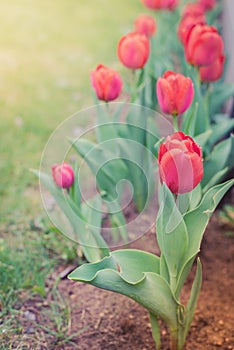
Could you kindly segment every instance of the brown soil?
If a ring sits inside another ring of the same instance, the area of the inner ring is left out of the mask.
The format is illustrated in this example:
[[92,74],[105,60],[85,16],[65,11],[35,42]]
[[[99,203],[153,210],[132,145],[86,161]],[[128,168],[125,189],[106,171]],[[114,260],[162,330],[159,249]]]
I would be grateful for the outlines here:
[[[150,350],[155,349],[147,311],[135,302],[125,296],[98,289],[92,286],[63,279],[59,284],[59,289],[61,293],[69,303],[71,308],[71,323],[69,334],[82,330],[79,335],[74,338],[75,345],[73,346],[68,343],[56,345],[53,337],[42,330],[32,335],[28,334],[25,349],[53,349],[58,350],[63,349],[68,350],[72,349],[85,350]],[[234,287],[234,254],[233,235],[228,237],[220,226],[216,215],[211,221],[206,232],[202,247],[200,256],[203,266],[203,284],[193,323],[186,343],[185,350],[211,350],[216,349],[227,350],[234,349],[234,311],[233,307]],[[49,326],[49,322],[43,316],[43,303],[25,301],[24,308],[35,314],[37,323]],[[131,245],[135,248],[156,247],[154,232],[151,232]],[[162,324],[162,350],[169,350],[169,340],[167,328]],[[184,297],[188,297],[192,280],[192,275],[184,288]],[[28,320],[24,325],[26,333],[32,321]],[[67,267],[63,266],[59,269],[58,274]],[[34,344],[37,337],[36,347]]]

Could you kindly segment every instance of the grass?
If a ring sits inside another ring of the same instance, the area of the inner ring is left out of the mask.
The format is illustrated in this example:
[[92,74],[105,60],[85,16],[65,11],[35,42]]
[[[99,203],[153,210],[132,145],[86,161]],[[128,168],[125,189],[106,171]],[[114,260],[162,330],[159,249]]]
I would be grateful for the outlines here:
[[[127,6],[125,0],[112,1],[102,0],[90,3],[84,0],[62,0],[52,1],[10,0],[0,2],[0,20],[1,24],[0,79],[1,156],[0,167],[1,180],[0,185],[0,228],[1,232],[0,245],[0,311],[2,320],[0,324],[0,336],[5,334],[6,329],[21,334],[22,326],[16,322],[18,313],[17,305],[22,291],[26,292],[28,297],[37,294],[44,298],[48,297],[45,282],[47,274],[59,264],[74,259],[76,247],[69,241],[53,232],[47,230],[49,223],[45,222],[45,215],[41,204],[37,179],[29,172],[29,168],[38,168],[43,149],[51,133],[62,121],[74,113],[93,104],[92,100],[89,76],[90,72],[97,64],[102,63],[116,68],[120,68],[116,55],[116,47],[119,37],[131,29],[131,24],[138,13],[145,10],[139,0],[129,0]],[[63,336],[63,332],[56,325],[52,331]],[[9,348],[3,340],[1,349]],[[85,125],[85,120],[80,120],[81,125]],[[56,314],[51,306],[51,314]]]

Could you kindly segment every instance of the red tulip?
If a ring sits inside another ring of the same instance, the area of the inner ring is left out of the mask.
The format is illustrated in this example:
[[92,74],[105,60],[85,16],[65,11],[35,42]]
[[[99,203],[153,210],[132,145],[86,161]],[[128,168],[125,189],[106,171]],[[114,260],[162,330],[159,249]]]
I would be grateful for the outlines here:
[[151,16],[146,14],[141,14],[143,15],[140,15],[135,19],[134,24],[135,31],[141,34],[143,34],[147,36],[148,37],[150,37],[154,35],[156,31],[156,23],[155,19]]
[[135,69],[142,68],[146,63],[148,59],[150,51],[150,44],[149,40],[145,35],[134,32],[133,32],[126,35],[121,38],[118,44],[118,57],[122,64],[129,68]]
[[122,87],[122,81],[120,76],[117,71],[116,71],[101,64],[97,66],[96,70],[91,73],[91,79],[92,85],[95,91],[98,98],[99,99],[107,102],[116,99],[120,94]]
[[72,168],[69,164],[65,163],[61,163],[63,164],[54,164],[51,169],[52,170],[52,174],[54,181],[58,187],[65,188],[69,188],[73,185],[74,181],[74,173]]
[[177,132],[166,138],[165,142],[162,143],[159,149],[158,160],[160,180],[166,184],[173,194],[183,194],[192,191],[200,182],[203,176],[202,149],[196,144],[192,138],[181,132]]
[[182,18],[186,17],[187,16],[191,16],[195,17],[199,16],[204,15],[204,8],[201,4],[197,3],[188,3],[183,7],[182,12]]
[[163,9],[173,10],[177,5],[179,1],[180,0],[142,0],[143,4],[147,7],[154,10]]
[[192,80],[188,77],[171,71],[166,71],[163,76],[158,79],[156,88],[157,94],[158,102],[163,112],[171,114],[174,116],[185,112],[190,106],[192,102],[194,95],[194,89]]
[[184,17],[182,17],[179,23],[178,27],[178,31],[177,31],[179,39],[183,45],[187,41],[188,35],[193,27],[198,24],[206,24],[206,18],[204,14],[201,15],[197,16],[187,15]]
[[206,11],[212,10],[216,5],[216,0],[198,0],[198,2],[204,9]]
[[222,38],[215,27],[206,25],[200,25],[198,24],[192,28],[188,35],[187,40],[185,44],[185,52],[186,60],[191,64],[197,66],[204,66],[211,65],[217,58],[221,56],[223,52],[224,46]]
[[220,79],[223,73],[224,66],[225,60],[225,56],[223,55],[221,55],[214,63],[208,66],[202,67],[199,68],[199,70],[200,80],[204,82],[212,82],[216,81]]

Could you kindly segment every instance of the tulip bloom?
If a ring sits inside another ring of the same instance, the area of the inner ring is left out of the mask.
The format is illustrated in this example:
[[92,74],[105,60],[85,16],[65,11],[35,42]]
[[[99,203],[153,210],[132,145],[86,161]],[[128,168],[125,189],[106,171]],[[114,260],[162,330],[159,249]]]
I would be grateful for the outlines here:
[[145,65],[148,59],[150,51],[150,44],[149,40],[145,35],[134,32],[131,32],[121,38],[118,44],[118,56],[121,63],[128,68],[136,69],[141,68]]
[[178,31],[177,31],[179,39],[183,45],[184,44],[187,43],[186,42],[191,29],[196,25],[198,24],[202,24],[202,25],[206,24],[206,18],[204,14],[202,14],[198,16],[187,15],[180,20],[178,27]]
[[187,40],[185,44],[185,52],[186,60],[191,64],[195,66],[205,66],[210,65],[217,59],[221,56],[223,52],[224,46],[222,38],[215,27],[207,25],[200,25],[198,24],[192,28],[188,35]]
[[117,71],[116,71],[101,64],[97,66],[96,70],[91,73],[91,79],[92,85],[94,89],[99,100],[102,100],[107,102],[115,99],[120,95],[122,87],[122,81],[120,76]]
[[200,182],[203,176],[204,170],[203,171],[202,152],[200,146],[196,144],[192,138],[181,132],[175,132],[175,133],[167,137],[165,141],[160,145],[158,157],[159,173],[161,183],[166,183],[166,184],[173,194],[183,194],[192,191]]
[[164,9],[173,10],[177,5],[179,1],[180,0],[142,0],[143,4],[147,7],[154,10]]
[[225,56],[223,55],[221,55],[214,63],[208,66],[202,67],[200,67],[199,72],[200,80],[203,82],[212,82],[216,81],[220,79],[223,73],[224,66],[225,62]]
[[204,15],[204,8],[201,4],[197,3],[188,3],[183,7],[182,12],[182,18],[186,17],[187,16],[191,16],[195,17],[199,16]]
[[58,187],[65,188],[69,188],[73,185],[74,181],[74,172],[72,168],[69,164],[65,163],[61,163],[63,164],[54,164],[51,169],[52,170],[52,174],[54,181]]
[[158,102],[163,112],[171,114],[174,116],[184,113],[190,106],[192,102],[194,95],[194,89],[192,80],[188,77],[171,71],[166,71],[163,76],[158,79],[156,87]]
[[142,14],[137,17],[134,22],[134,28],[136,32],[146,35],[148,37],[150,37],[154,35],[156,31],[156,23],[155,19],[151,16],[146,14]]
[[198,3],[203,7],[205,11],[209,11],[213,9],[216,5],[216,0],[198,0]]

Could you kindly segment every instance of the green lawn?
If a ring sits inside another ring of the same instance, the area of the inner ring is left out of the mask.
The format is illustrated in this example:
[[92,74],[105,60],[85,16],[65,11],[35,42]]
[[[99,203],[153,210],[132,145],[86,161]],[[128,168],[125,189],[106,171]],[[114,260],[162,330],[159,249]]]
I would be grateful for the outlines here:
[[[93,104],[90,85],[90,72],[99,62],[122,70],[116,56],[116,48],[119,37],[132,29],[131,24],[137,14],[146,11],[139,0],[117,0],[113,1],[105,0],[88,1],[84,0],[58,0],[54,1],[44,0],[9,0],[0,2],[0,113],[1,123],[0,146],[1,151],[0,166],[1,179],[0,184],[0,228],[1,232],[0,245],[0,318],[4,315],[4,321],[0,326],[0,337],[2,331],[8,340],[6,330],[14,317],[14,305],[18,298],[18,290],[27,289],[29,294],[38,293],[45,296],[44,278],[57,262],[60,255],[66,261],[75,257],[74,246],[64,238],[54,233],[46,234],[47,225],[40,225],[42,230],[35,230],[34,223],[44,218],[45,213],[41,205],[37,179],[30,173],[29,169],[39,167],[42,152],[48,138],[55,128],[65,119],[74,113]],[[85,120],[81,120],[81,124],[85,124]]]
[[144,9],[138,0],[129,1],[127,6],[124,0],[113,1],[103,0],[93,1],[93,7],[88,1],[82,0],[33,1],[29,0],[11,0],[1,2],[0,9],[1,34],[0,69],[1,151],[1,181],[0,188],[2,221],[7,214],[19,216],[32,214],[32,208],[36,199],[32,198],[28,186],[37,183],[28,170],[29,168],[38,167],[43,148],[50,134],[56,126],[76,111],[90,106],[92,102],[89,75],[91,70],[99,63],[119,67],[116,55],[116,48],[119,37],[131,28],[131,23],[136,15]]

